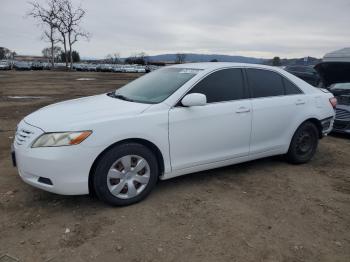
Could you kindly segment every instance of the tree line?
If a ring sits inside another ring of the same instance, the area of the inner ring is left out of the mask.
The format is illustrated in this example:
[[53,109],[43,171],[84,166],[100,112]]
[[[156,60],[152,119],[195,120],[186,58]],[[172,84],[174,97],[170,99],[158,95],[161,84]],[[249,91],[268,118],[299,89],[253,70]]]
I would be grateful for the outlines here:
[[[89,33],[83,30],[83,29],[80,25],[86,13],[84,9],[80,6],[76,7],[72,4],[71,0],[47,0],[45,5],[40,5],[37,1],[29,2],[31,9],[27,14],[28,16],[33,18],[39,22],[39,25],[43,31],[42,39],[50,43],[50,47],[43,50],[43,55],[50,58],[51,64],[53,68],[58,55],[62,56],[62,60],[66,63],[66,67],[73,68],[73,63],[76,57],[77,52],[73,50],[73,46],[79,39],[89,39]],[[63,47],[63,52],[60,52],[60,47],[56,44],[61,43]]]
[[0,47],[0,60],[5,59],[12,59],[16,54],[16,52],[12,52],[12,51],[5,47]]
[[[137,53],[130,56],[124,59],[124,63],[127,64],[136,64],[145,65],[151,63],[149,56],[144,52],[140,52],[142,53]],[[122,62],[119,53],[115,53],[112,55],[113,54],[109,54],[104,58],[105,62],[113,64],[117,64]],[[175,56],[175,63],[180,64],[185,63],[187,55],[184,53],[177,53]]]

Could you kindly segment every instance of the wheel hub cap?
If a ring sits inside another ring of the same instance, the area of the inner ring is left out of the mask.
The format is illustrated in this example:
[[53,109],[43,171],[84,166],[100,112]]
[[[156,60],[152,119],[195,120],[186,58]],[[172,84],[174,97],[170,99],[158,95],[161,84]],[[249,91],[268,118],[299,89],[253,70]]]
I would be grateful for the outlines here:
[[127,155],[115,161],[110,168],[107,175],[107,185],[110,193],[119,198],[126,199],[132,198],[140,194],[144,190],[148,183],[150,178],[150,168],[148,162],[143,158],[139,156],[135,155]]

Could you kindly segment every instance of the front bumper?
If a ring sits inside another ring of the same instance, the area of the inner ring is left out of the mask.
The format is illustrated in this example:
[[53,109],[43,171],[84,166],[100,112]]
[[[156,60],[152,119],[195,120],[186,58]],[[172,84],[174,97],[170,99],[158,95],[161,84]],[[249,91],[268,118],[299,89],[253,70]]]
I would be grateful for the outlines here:
[[333,127],[333,131],[336,132],[341,133],[345,133],[350,134],[350,107],[349,105],[345,105],[339,104],[336,109],[336,114],[334,123]]
[[[29,125],[22,121],[19,125],[13,147],[16,163],[20,177],[25,182],[35,187],[51,192],[64,195],[80,195],[89,193],[88,182],[90,169],[97,156],[98,149],[93,147],[84,147],[83,145],[56,147],[31,148],[32,142],[44,132],[35,127]],[[31,137],[19,143],[18,138],[21,130],[25,130],[31,133]]]
[[334,122],[334,117],[329,117],[327,118],[326,118],[322,120],[321,119],[322,132],[322,136],[325,136],[329,134],[332,130]]
[[335,132],[340,133],[345,133],[350,134],[350,121],[336,120],[335,120],[333,126],[333,130],[331,131]]

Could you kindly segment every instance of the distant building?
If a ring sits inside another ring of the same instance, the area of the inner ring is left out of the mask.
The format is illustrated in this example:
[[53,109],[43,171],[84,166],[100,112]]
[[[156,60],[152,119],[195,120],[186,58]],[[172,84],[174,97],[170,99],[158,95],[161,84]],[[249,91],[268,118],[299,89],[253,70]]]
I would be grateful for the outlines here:
[[20,61],[35,62],[33,61],[40,62],[49,62],[49,59],[45,57],[41,56],[37,56],[21,55],[15,55],[14,58],[15,61]]

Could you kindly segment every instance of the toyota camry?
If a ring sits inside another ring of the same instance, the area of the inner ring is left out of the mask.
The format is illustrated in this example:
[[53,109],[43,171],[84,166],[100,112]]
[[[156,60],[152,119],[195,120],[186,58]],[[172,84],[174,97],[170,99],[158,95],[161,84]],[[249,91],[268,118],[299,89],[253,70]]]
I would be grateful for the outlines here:
[[332,129],[336,99],[326,90],[316,88],[282,69],[260,65],[228,63],[198,63],[169,66],[159,69],[143,76],[110,93],[76,99],[49,105],[25,117],[18,125],[13,146],[12,157],[21,178],[27,183],[35,187],[58,194],[71,195],[94,193],[102,200],[112,205],[129,205],[144,199],[156,185],[158,179],[167,179],[186,174],[220,167],[275,155],[284,155],[289,162],[296,164],[306,163],[314,156],[320,138],[329,133]]

